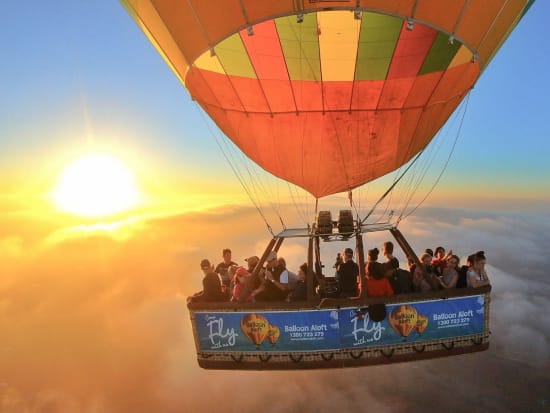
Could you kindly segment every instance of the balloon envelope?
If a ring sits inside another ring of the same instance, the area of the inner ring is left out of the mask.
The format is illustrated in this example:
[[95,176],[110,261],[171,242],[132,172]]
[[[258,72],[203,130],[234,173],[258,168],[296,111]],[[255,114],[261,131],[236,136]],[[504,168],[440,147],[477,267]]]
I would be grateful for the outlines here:
[[195,100],[231,140],[251,159],[267,171],[305,189],[317,197],[348,190],[377,178],[401,166],[426,146],[473,85],[498,48],[531,4],[532,0],[485,1],[477,0],[447,2],[430,0],[343,0],[311,2],[283,0],[270,2],[253,0],[176,1],[172,0],[121,0]]

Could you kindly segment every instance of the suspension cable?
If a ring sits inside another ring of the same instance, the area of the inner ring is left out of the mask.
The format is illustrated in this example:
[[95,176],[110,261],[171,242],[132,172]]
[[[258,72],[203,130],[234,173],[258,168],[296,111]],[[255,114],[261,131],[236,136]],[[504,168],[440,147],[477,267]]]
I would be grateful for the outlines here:
[[[446,140],[446,138],[437,138],[438,145],[434,149],[423,167],[419,169],[418,173],[416,178],[412,178],[407,186],[409,188],[407,191],[406,202],[399,216],[396,221],[398,223],[403,219],[408,207],[412,200],[414,195],[418,190],[428,172],[431,165],[439,152],[442,142]],[[437,181],[439,181],[446,168],[454,149],[458,136],[457,136],[449,154],[448,159]],[[418,205],[407,215],[405,217],[413,213],[429,195],[437,184],[436,182],[430,191]],[[442,134],[440,129],[438,135]],[[465,109],[465,104],[461,106]],[[431,148],[433,145],[430,145]]]
[[430,189],[418,205],[417,205],[407,214],[403,217],[404,211],[398,219],[398,223],[402,218],[406,218],[416,211],[428,197],[432,192],[438,184],[448,166],[448,165],[456,147],[459,138],[466,114],[470,96],[471,89],[466,96],[466,101],[464,111],[462,115],[458,130],[450,152],[445,163],[443,168],[436,180]]
[[364,224],[365,222],[375,210],[377,207],[386,197],[394,188],[399,182],[416,161],[417,161],[422,153],[423,153],[424,149],[422,149],[415,157],[409,165],[397,179],[386,191],[374,205],[369,212],[361,222],[361,224]]
[[216,144],[221,151],[224,157],[228,163],[236,177],[248,196],[250,200],[262,218],[269,232],[273,235],[275,235],[267,219],[259,205],[254,199],[249,189],[245,183],[242,177],[224,149],[217,134],[213,132],[211,125],[206,119],[201,109],[197,107],[198,104],[195,106],[212,137],[214,138]]

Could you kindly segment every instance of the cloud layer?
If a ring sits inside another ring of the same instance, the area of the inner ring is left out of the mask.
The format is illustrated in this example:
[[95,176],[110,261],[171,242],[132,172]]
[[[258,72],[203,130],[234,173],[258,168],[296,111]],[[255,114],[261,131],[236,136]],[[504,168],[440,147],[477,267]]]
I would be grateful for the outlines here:
[[[463,257],[479,249],[486,250],[493,289],[491,308],[491,348],[485,353],[396,365],[329,371],[261,372],[204,371],[197,366],[185,297],[200,288],[199,260],[205,256],[217,263],[225,246],[233,249],[234,260],[241,261],[251,254],[259,255],[269,239],[262,223],[252,210],[236,208],[217,212],[152,219],[129,225],[123,237],[111,237],[108,231],[56,230],[44,223],[39,238],[19,229],[17,222],[1,234],[0,299],[0,412],[114,412],[249,411],[352,411],[409,412],[438,410],[485,412],[549,411],[550,407],[550,319],[550,285],[545,274],[550,265],[550,222],[531,217],[440,209],[424,209],[400,226],[417,252],[441,244]],[[291,242],[280,250],[292,268],[305,260],[305,246]],[[390,234],[367,235],[366,247],[379,246]],[[324,247],[328,252],[326,272],[332,264],[332,247]]]

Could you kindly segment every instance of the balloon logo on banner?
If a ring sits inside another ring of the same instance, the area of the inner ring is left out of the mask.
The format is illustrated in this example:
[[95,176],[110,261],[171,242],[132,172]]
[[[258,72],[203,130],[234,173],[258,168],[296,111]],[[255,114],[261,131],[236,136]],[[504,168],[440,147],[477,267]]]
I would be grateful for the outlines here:
[[258,348],[268,334],[269,328],[269,324],[266,318],[261,315],[255,314],[248,314],[242,318],[240,323],[243,334]]
[[416,332],[420,335],[422,334],[427,327],[428,325],[428,319],[426,316],[422,315],[418,315],[417,318],[417,322],[415,328]]
[[389,318],[389,323],[393,330],[398,334],[405,340],[412,330],[416,328],[418,319],[418,315],[416,310],[413,306],[403,305],[395,308],[391,311]]
[[268,341],[273,345],[278,341],[280,335],[280,331],[278,327],[274,325],[269,325],[267,336]]

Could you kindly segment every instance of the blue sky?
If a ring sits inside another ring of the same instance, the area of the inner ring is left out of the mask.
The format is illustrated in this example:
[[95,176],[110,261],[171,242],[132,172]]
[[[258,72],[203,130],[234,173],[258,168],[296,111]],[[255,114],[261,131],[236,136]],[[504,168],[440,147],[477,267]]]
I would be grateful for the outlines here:
[[[213,182],[237,188],[237,183],[206,127],[196,105],[191,102],[184,89],[118,2],[102,0],[92,2],[58,1],[52,3],[9,0],[3,3],[3,24],[0,28],[0,43],[4,56],[0,63],[1,92],[0,113],[0,174],[7,178],[0,187],[5,195],[24,187],[40,186],[35,180],[50,181],[62,166],[90,145],[107,147],[123,156],[144,179],[185,183],[189,185]],[[533,199],[550,200],[547,184],[550,168],[547,158],[550,152],[547,98],[550,86],[547,73],[550,61],[550,48],[545,39],[547,18],[550,14],[550,3],[540,0],[534,4],[480,78],[472,94],[456,151],[440,185],[464,191],[464,183],[482,194],[489,188],[508,198],[525,198],[526,192],[518,193],[518,189],[525,189]],[[27,172],[31,165],[34,172],[31,177]]]

